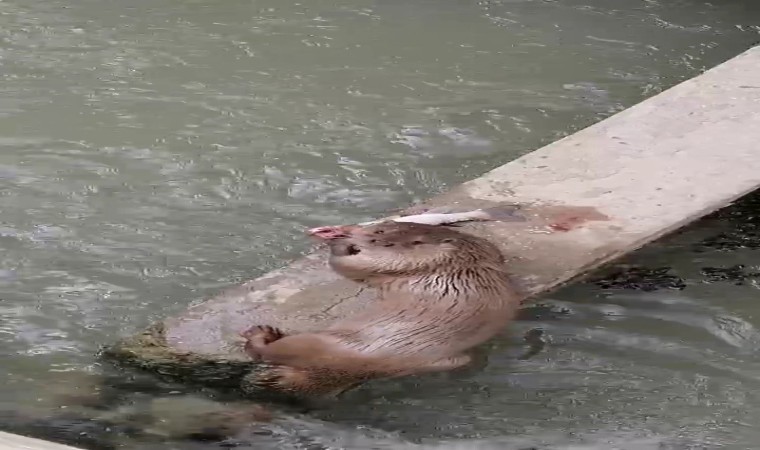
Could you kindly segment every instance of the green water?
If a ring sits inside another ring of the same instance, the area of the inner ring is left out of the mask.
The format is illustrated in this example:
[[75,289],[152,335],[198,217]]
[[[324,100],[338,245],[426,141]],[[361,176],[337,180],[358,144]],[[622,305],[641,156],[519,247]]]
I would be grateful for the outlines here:
[[[0,411],[29,411],[48,417],[75,406],[59,394],[92,390],[91,382],[106,374],[130,381],[132,372],[117,372],[94,357],[99,348],[224,287],[264,273],[307,250],[304,227],[361,220],[432,195],[633,104],[740,53],[758,39],[760,11],[753,0],[730,0],[712,3],[697,0],[307,1],[110,0],[38,1],[5,0],[0,2],[0,333]],[[673,265],[689,284],[685,290],[604,291],[592,285],[573,286],[541,301],[569,313],[517,322],[506,338],[494,342],[495,352],[487,369],[465,380],[435,378],[418,387],[413,380],[380,384],[325,409],[300,415],[285,409],[266,437],[255,435],[241,448],[401,448],[419,445],[444,448],[564,448],[585,443],[599,449],[753,448],[758,436],[758,290],[752,279],[739,286],[729,282],[703,283],[702,266],[759,265],[756,250],[694,252],[692,244],[724,227],[739,226],[723,221],[704,223],[682,237],[634,256],[647,266]],[[113,434],[119,448],[219,448],[219,443],[181,442],[173,438],[139,439]],[[532,359],[520,360],[525,332],[542,328],[547,347]],[[127,386],[109,409],[149,401],[157,392],[131,395]]]

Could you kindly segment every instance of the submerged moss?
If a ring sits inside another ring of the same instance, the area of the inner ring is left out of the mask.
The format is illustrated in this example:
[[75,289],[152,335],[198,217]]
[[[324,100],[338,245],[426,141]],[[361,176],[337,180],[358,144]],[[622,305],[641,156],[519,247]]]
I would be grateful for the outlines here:
[[147,370],[163,376],[189,383],[220,387],[239,387],[241,380],[257,365],[252,362],[220,358],[205,357],[198,354],[186,352],[180,352],[167,345],[165,337],[165,326],[161,321],[150,326],[142,332],[101,349],[100,356],[115,363]]

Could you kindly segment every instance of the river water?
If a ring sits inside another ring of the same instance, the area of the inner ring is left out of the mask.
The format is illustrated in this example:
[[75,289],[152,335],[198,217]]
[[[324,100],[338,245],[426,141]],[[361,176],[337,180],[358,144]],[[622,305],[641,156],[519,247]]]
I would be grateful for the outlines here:
[[[76,408],[85,422],[166,396],[191,394],[219,399],[221,394],[171,385],[98,362],[97,349],[222,288],[271,270],[307,250],[303,228],[365,219],[430,196],[620,110],[738,54],[759,39],[760,11],[755,0],[413,0],[224,0],[2,0],[0,4],[0,371],[0,427],[54,438],[103,433],[105,442],[80,441],[85,448],[219,448],[231,442],[187,442],[164,432],[138,437],[104,429],[79,433],[73,421],[43,420]],[[542,299],[495,347],[489,367],[467,378],[384,383],[348,396],[343,403],[304,413],[282,410],[283,419],[255,435],[241,448],[503,448],[742,449],[758,447],[760,308],[752,265],[759,265],[757,250],[699,242],[722,231],[748,245],[757,204],[749,204],[731,217],[707,221],[631,257],[648,268],[671,266],[687,287],[659,274],[653,290],[604,289],[594,283],[572,286]],[[83,410],[71,396],[111,387],[112,402]],[[546,347],[534,357],[521,360],[524,334],[542,332]],[[745,263],[742,270],[703,273],[705,267],[725,268]]]

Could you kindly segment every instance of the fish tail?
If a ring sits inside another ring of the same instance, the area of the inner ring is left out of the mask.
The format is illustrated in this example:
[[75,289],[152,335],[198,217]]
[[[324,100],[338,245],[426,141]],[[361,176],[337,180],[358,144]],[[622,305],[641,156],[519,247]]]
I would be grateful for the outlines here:
[[482,220],[512,222],[523,222],[527,220],[524,216],[519,214],[520,206],[516,204],[508,204],[485,208],[479,210],[483,213]]

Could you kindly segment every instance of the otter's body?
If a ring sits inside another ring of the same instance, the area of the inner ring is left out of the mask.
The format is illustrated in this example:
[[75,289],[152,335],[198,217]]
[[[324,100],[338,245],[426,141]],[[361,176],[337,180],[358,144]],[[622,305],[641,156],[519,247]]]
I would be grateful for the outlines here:
[[378,289],[378,298],[363,310],[318,332],[286,335],[271,327],[254,327],[243,334],[248,340],[245,348],[251,355],[275,366],[268,375],[260,378],[259,383],[281,390],[307,394],[337,394],[370,379],[401,376],[454,369],[468,364],[472,360],[466,351],[493,337],[513,318],[520,304],[505,271],[503,256],[495,246],[486,240],[445,227],[408,223],[385,222],[365,227],[356,226],[324,227],[311,231],[316,237],[326,240],[331,249],[330,264],[335,271],[345,277]]

